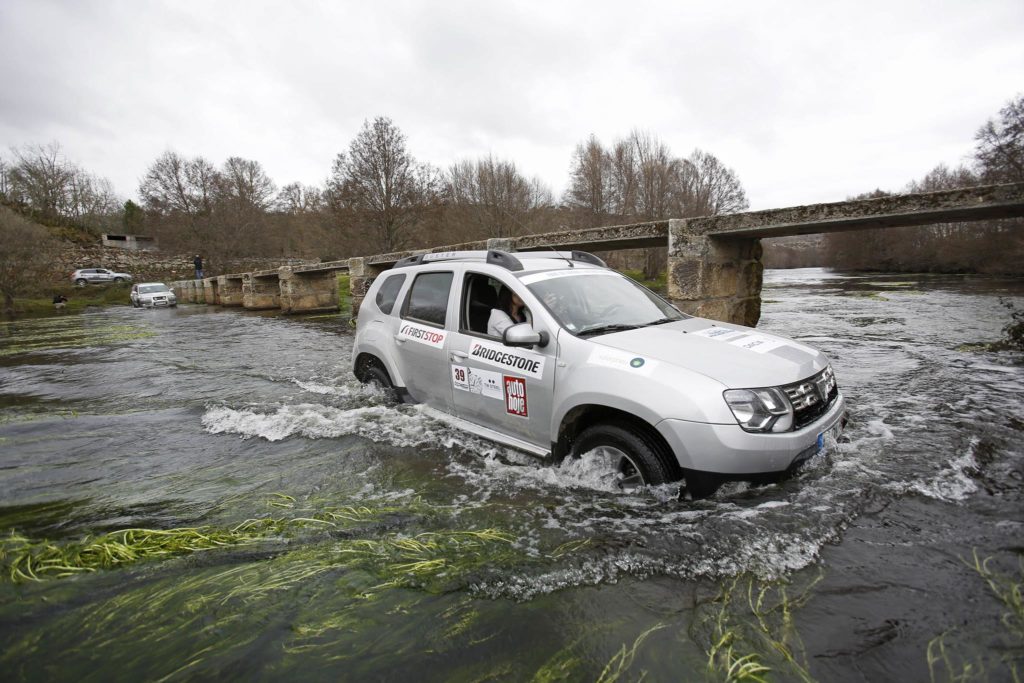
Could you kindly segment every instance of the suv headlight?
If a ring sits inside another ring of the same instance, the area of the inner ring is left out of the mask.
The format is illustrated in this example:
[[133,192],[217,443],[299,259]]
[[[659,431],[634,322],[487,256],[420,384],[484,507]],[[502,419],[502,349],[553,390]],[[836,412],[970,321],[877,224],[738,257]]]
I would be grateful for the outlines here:
[[738,389],[726,390],[723,395],[739,425],[747,432],[782,432],[790,430],[793,423],[793,409],[784,394],[778,388],[761,388],[759,389]]

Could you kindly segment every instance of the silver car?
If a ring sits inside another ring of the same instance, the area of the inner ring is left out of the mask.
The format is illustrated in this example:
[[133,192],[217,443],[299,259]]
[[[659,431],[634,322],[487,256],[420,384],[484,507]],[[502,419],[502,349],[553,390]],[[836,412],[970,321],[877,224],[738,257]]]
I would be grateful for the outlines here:
[[130,301],[134,307],[145,307],[149,308],[164,307],[173,307],[177,305],[176,297],[172,290],[164,283],[154,282],[137,284],[132,286],[130,294]]
[[71,275],[71,279],[73,283],[79,286],[84,286],[88,284],[104,284],[113,282],[116,283],[132,281],[132,274],[116,272],[101,268],[76,269]]
[[[755,329],[684,315],[662,298],[583,252],[502,252],[493,250],[420,255],[404,259],[374,281],[359,309],[352,370],[360,381],[380,383],[405,400],[425,404],[430,412],[479,436],[558,462],[566,456],[603,458],[622,489],[682,480],[691,496],[710,495],[724,479],[772,479],[795,468],[840,435],[845,421],[845,403],[826,355],[803,344]],[[501,337],[488,334],[488,322],[505,287],[520,298],[530,321],[506,327]]]

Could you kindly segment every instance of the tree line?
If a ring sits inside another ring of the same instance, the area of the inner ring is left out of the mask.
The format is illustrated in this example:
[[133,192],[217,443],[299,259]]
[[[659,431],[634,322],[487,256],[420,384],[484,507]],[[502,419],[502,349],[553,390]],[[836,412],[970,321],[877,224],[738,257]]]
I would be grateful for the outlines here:
[[[1024,273],[1024,219],[1009,219],[966,223],[943,223],[931,225],[825,234],[816,262],[805,265],[824,265],[839,269],[915,272],[964,272],[1018,274]],[[974,151],[967,162],[954,167],[939,164],[921,179],[908,183],[901,192],[920,193],[991,184],[1024,182],[1024,95],[1018,95],[976,131]],[[851,199],[864,199],[886,196],[891,193],[875,190]],[[800,255],[780,254],[780,259],[790,258],[797,262]]]
[[526,176],[513,161],[490,156],[462,160],[443,170],[414,158],[399,127],[387,116],[366,121],[346,150],[336,155],[323,185],[292,183],[279,187],[258,161],[233,156],[218,165],[203,157],[186,157],[170,150],[162,154],[146,168],[134,200],[118,201],[109,182],[91,175],[65,159],[58,144],[18,148],[0,162],[0,202],[39,222],[92,236],[104,231],[153,235],[167,251],[201,253],[214,263],[222,259],[252,257],[298,257],[330,259],[558,230],[741,210],[749,205],[737,174],[709,152],[697,150],[685,158],[675,156],[664,142],[648,132],[634,131],[606,146],[593,135],[576,147],[569,164],[570,186],[560,199],[539,178]]

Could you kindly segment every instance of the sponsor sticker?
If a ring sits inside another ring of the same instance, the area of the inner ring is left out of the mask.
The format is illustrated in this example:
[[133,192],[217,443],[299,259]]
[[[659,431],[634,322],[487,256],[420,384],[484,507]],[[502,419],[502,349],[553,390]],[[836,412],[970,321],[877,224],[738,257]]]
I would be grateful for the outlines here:
[[506,412],[509,414],[521,417],[528,418],[527,387],[525,378],[509,376],[503,376]]
[[746,331],[714,326],[690,334],[718,340],[729,344],[760,353],[766,353],[774,349],[784,346],[793,345],[786,341],[772,338],[759,334]]
[[499,400],[505,399],[501,373],[470,368],[466,366],[452,365],[452,382],[455,389]]
[[479,362],[501,368],[508,371],[514,371],[538,379],[542,378],[546,357],[536,353],[477,340],[473,340],[470,346],[469,353],[470,357]]
[[727,342],[733,345],[760,353],[764,353],[780,347],[788,345],[786,342],[757,334],[751,334],[744,337]]
[[628,371],[632,373],[649,376],[654,370],[659,362],[652,359],[637,356],[633,353],[604,347],[598,347],[593,350],[588,359],[588,364]]
[[711,339],[717,339],[725,341],[747,334],[744,331],[714,326],[695,332],[689,334],[705,337]]
[[398,335],[400,339],[410,340],[436,348],[443,348],[447,333],[443,330],[439,330],[409,322],[403,321],[400,328]]

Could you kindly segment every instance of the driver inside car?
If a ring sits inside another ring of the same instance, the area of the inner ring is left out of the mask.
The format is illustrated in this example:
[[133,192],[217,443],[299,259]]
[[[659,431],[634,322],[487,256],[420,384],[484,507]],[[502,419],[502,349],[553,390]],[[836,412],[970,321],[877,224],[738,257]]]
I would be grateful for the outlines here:
[[488,323],[488,335],[498,338],[502,338],[506,329],[516,324],[527,322],[533,322],[527,307],[519,296],[506,287],[502,286],[496,303],[496,307],[492,309]]

